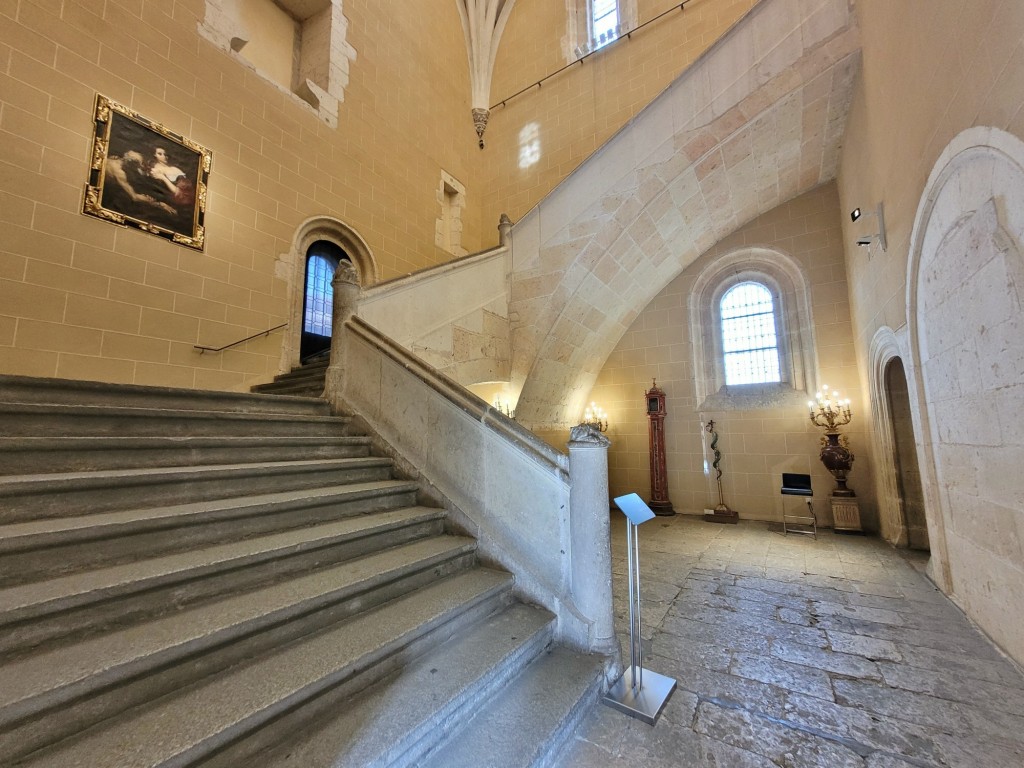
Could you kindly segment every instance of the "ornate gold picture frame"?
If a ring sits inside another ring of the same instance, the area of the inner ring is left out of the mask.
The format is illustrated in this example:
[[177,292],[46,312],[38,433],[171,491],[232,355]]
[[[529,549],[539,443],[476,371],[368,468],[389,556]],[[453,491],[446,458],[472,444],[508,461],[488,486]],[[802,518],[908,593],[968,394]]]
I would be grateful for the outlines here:
[[83,206],[83,213],[125,226],[136,228],[197,250],[203,250],[205,242],[205,215],[208,179],[213,156],[209,150],[120,104],[98,94],[94,115],[95,129],[91,166]]

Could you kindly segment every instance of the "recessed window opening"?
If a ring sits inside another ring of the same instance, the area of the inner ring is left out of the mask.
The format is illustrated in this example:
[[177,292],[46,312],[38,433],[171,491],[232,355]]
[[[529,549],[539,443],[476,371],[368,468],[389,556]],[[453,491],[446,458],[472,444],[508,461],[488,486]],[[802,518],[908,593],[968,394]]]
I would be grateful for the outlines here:
[[592,0],[591,9],[591,38],[594,43],[593,47],[597,48],[612,41],[617,35],[616,30],[619,24],[619,15],[618,0]]
[[338,106],[347,85],[350,62],[355,59],[355,50],[346,41],[347,22],[341,10],[342,0],[206,0],[205,18],[199,25],[200,33],[224,50],[229,50],[249,63],[259,75],[310,105],[327,124],[336,127]]
[[773,298],[768,288],[756,282],[743,282],[729,289],[722,297],[720,307],[725,374],[725,385],[736,385],[766,383],[777,383],[781,381],[778,342]]
[[438,198],[440,206],[440,217],[436,220],[435,231],[435,245],[440,248],[457,257],[465,255],[466,251],[462,244],[463,223],[462,218],[462,212],[466,204],[466,191],[464,185],[448,173],[442,170]]
[[454,249],[454,219],[457,214],[457,203],[456,203],[458,192],[454,187],[447,183],[443,183],[442,219],[443,223],[443,238],[445,250],[452,252]]

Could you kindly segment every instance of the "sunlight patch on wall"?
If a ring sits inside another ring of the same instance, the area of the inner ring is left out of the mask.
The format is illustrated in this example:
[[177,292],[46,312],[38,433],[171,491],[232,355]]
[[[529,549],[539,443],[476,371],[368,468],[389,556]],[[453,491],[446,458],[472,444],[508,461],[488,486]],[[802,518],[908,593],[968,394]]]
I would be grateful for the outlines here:
[[541,151],[539,132],[539,123],[533,122],[524,126],[519,133],[519,169],[526,169],[540,161]]

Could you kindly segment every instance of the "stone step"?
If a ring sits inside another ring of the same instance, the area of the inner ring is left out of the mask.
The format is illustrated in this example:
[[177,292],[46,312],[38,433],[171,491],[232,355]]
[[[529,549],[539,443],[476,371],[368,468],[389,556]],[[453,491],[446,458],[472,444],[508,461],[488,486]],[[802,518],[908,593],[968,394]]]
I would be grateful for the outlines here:
[[265,391],[269,388],[280,390],[291,387],[323,387],[326,378],[327,368],[325,366],[311,369],[304,368],[276,376],[272,382],[255,385],[252,389],[253,393]]
[[[199,436],[222,435],[245,436],[342,436],[351,419],[321,414],[225,411],[221,412],[201,409],[182,409],[34,403],[13,403],[0,401],[0,421],[4,426],[4,436],[46,437],[97,436]],[[289,402],[307,402],[328,407],[325,401],[281,396]],[[277,396],[258,395],[273,402]]]
[[275,376],[272,382],[255,385],[251,388],[251,392],[268,394],[318,397],[323,393],[329,360],[326,356],[323,360],[292,368],[289,372]]
[[[414,540],[440,534],[443,529],[444,510],[433,508],[413,507],[340,520],[209,547],[97,569],[0,589],[0,655],[13,655],[60,639],[96,632],[206,600],[251,589],[271,581],[325,567]],[[466,540],[467,552],[474,547],[472,540]]]
[[269,398],[256,394],[198,390],[105,383],[99,382],[14,376],[0,376],[0,402],[9,403],[203,411],[305,415],[310,416],[329,416],[329,405],[298,398],[292,400]]
[[369,455],[370,438],[357,436],[307,437],[241,437],[227,436],[179,437],[150,436],[140,437],[0,437],[0,475],[21,473],[60,472],[137,468],[161,466],[193,466],[201,464],[234,464],[242,454],[247,461],[285,461],[305,459],[356,457]]
[[329,692],[359,690],[408,664],[430,646],[463,630],[470,623],[493,612],[510,593],[511,575],[478,568],[423,588],[352,619],[248,661],[102,723],[78,736],[10,763],[10,767],[32,768],[109,765],[114,754],[122,766],[193,765],[299,706]]
[[325,383],[321,382],[313,384],[306,383],[294,384],[287,383],[258,385],[252,390],[266,395],[318,398],[323,394]]
[[291,381],[304,379],[318,379],[323,380],[326,374],[328,367],[327,360],[321,363],[305,365],[291,369],[289,372],[275,376],[273,381]]
[[538,768],[551,765],[560,749],[569,739],[602,690],[604,675],[604,660],[599,657],[586,655],[557,646],[541,656],[504,690],[479,710],[454,738],[416,765],[422,768],[478,768],[485,765],[495,768]]
[[391,479],[392,461],[381,456],[339,459],[182,467],[165,467],[0,477],[0,523],[24,522],[32,519],[108,511],[127,508],[179,504],[244,495]]
[[[197,680],[405,594],[437,579],[436,574],[466,567],[466,539],[440,536],[411,543],[251,592],[223,599],[15,661],[0,668],[0,761],[11,760]],[[60,718],[45,718],[47,712],[60,710]]]
[[0,586],[54,577],[88,567],[101,567],[144,557],[149,557],[357,515],[415,505],[418,487],[415,482],[402,480],[382,480],[336,487],[306,489],[176,505],[37,520],[0,526],[0,553],[5,567],[0,574]]
[[430,652],[392,677],[385,678],[343,707],[330,700],[317,703],[322,716],[312,719],[308,707],[291,714],[203,763],[204,768],[229,768],[240,765],[258,764],[263,768],[371,768],[413,766],[468,719],[551,643],[555,617],[544,609],[517,603],[479,623]]

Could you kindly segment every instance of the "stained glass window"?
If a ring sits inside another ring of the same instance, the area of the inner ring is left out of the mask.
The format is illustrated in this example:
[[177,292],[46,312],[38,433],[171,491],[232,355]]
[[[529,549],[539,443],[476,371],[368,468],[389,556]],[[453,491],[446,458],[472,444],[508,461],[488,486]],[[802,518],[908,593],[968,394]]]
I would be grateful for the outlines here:
[[332,323],[333,290],[331,284],[335,268],[329,259],[319,255],[311,255],[307,262],[306,272],[304,332],[323,336],[331,336]]

